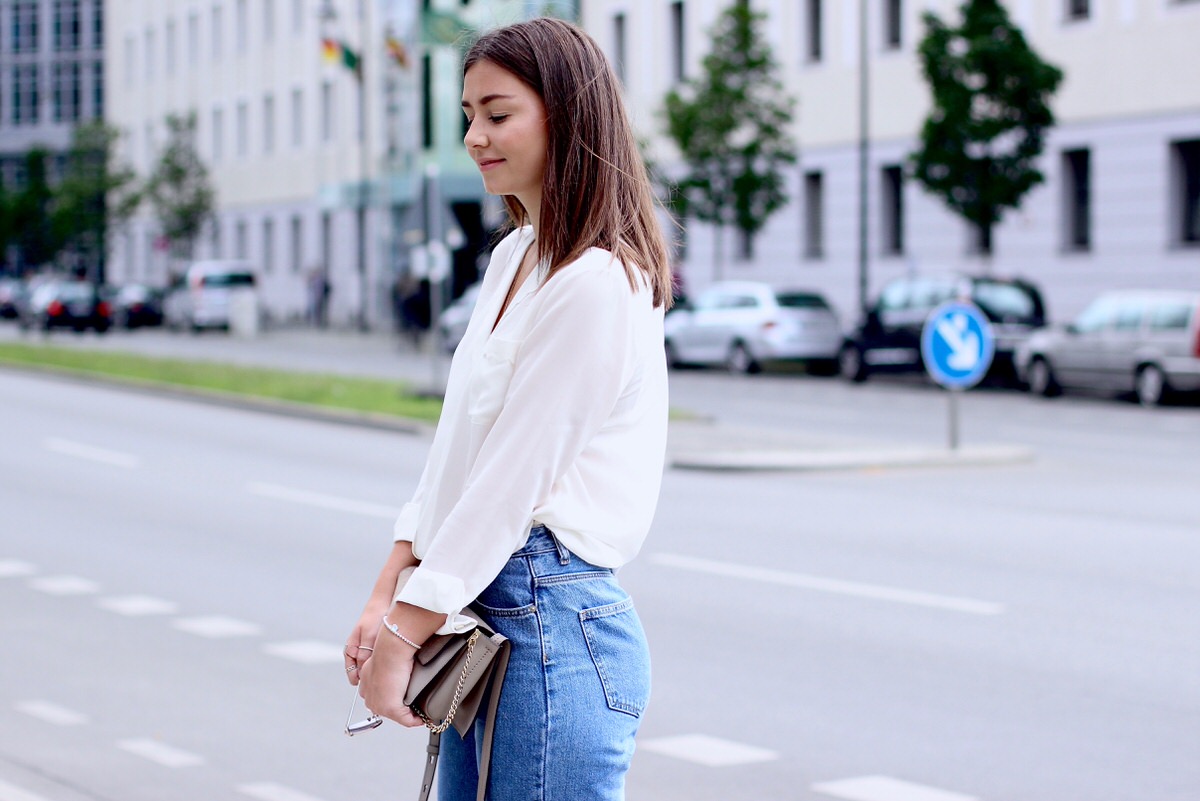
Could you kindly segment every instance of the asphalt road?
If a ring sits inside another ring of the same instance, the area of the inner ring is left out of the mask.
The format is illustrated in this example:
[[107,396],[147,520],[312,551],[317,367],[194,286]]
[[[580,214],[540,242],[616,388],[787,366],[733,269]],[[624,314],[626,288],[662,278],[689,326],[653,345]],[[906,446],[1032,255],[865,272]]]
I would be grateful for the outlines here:
[[[1028,445],[1038,452],[1033,463],[1002,467],[783,474],[667,472],[657,523],[643,555],[621,573],[637,602],[653,645],[655,688],[629,784],[630,799],[860,799],[864,801],[1195,801],[1200,792],[1200,530],[1200,415],[1193,409],[1144,410],[1104,400],[1045,403],[1010,393],[972,393],[963,400],[963,436]],[[424,735],[390,726],[352,740],[340,734],[349,697],[337,654],[386,549],[391,517],[415,485],[428,442],[422,437],[276,417],[0,371],[4,445],[0,457],[0,801],[261,799],[265,801],[367,801],[415,794]],[[943,435],[941,395],[903,382],[860,387],[790,376],[743,380],[704,372],[673,377],[674,401],[733,425],[849,442],[925,442]]]

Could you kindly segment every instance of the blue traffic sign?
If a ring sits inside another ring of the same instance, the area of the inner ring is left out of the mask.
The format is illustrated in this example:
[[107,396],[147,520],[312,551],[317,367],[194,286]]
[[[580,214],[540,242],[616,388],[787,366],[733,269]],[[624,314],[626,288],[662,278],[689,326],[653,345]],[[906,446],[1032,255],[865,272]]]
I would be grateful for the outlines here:
[[937,383],[950,388],[965,388],[975,385],[983,378],[991,364],[994,355],[995,341],[991,326],[985,315],[972,303],[953,301],[940,305],[928,316],[922,332],[921,349],[926,369]]

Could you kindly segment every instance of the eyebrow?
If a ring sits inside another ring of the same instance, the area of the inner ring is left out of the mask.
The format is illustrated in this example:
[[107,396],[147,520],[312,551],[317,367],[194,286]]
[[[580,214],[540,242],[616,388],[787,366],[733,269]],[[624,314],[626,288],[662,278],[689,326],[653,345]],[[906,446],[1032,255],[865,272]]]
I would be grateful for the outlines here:
[[[487,105],[493,101],[499,99],[512,99],[513,95],[501,94],[491,94],[483,97],[480,101],[481,106]],[[463,108],[471,108],[471,103],[464,99],[461,104]]]

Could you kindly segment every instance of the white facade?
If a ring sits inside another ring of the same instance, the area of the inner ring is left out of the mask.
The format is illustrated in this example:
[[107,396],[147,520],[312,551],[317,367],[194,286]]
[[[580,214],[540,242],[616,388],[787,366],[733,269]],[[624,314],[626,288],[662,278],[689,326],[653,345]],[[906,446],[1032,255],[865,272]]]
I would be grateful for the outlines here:
[[[1039,167],[1047,178],[993,232],[994,254],[989,268],[973,250],[969,227],[911,179],[899,182],[899,239],[895,236],[897,203],[886,185],[914,148],[929,103],[915,50],[923,31],[921,15],[928,10],[956,23],[960,0],[866,0],[869,118],[868,224],[870,296],[888,279],[912,270],[961,269],[1027,277],[1043,287],[1052,319],[1067,319],[1100,290],[1117,287],[1200,287],[1200,214],[1195,200],[1200,173],[1200,0],[1011,0],[1005,5],[1039,55],[1063,70],[1066,76],[1052,102],[1057,118]],[[787,182],[791,203],[773,217],[756,240],[753,259],[739,259],[736,237],[727,234],[720,277],[757,279],[824,290],[847,319],[858,309],[859,241],[859,0],[750,0],[753,7],[768,14],[766,33],[780,64],[782,80],[799,103],[793,130],[800,157]],[[679,61],[687,75],[696,75],[709,45],[708,33],[727,0],[587,0],[580,21],[621,66],[635,123],[662,165],[678,164],[678,155],[662,134],[661,99],[676,81]],[[712,231],[696,223],[688,224],[684,276],[689,293],[711,282],[717,271]]]
[[[195,257],[246,258],[255,265],[267,311],[277,321],[302,317],[307,305],[307,277],[314,271],[327,272],[332,288],[329,313],[333,325],[349,324],[363,311],[369,324],[387,323],[392,313],[390,290],[412,242],[408,210],[419,205],[419,178],[426,164],[438,163],[444,200],[483,197],[477,171],[461,152],[460,82],[455,48],[420,45],[419,2],[392,0],[121,0],[107,3],[105,54],[109,91],[107,118],[124,132],[123,154],[142,178],[149,173],[164,142],[166,115],[196,113],[198,151],[209,169],[218,200],[216,224],[197,242]],[[171,260],[148,208],[118,238],[109,265],[109,280],[163,284],[183,266]],[[527,12],[525,0],[495,0],[463,6],[458,0],[433,0],[433,8],[452,12],[479,29],[522,18]],[[363,92],[350,68],[324,60],[320,42],[325,35],[344,42],[363,57]],[[363,183],[369,186],[365,272],[359,273],[357,207]],[[388,29],[407,45],[410,63],[405,69],[388,57],[385,42]],[[431,122],[423,126],[422,77],[428,52]],[[365,128],[359,124],[359,96],[366,98]]]

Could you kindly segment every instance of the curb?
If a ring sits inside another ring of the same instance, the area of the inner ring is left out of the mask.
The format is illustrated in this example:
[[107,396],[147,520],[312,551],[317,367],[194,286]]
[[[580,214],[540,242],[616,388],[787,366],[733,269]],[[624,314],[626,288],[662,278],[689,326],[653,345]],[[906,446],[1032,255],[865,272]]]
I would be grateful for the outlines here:
[[822,450],[686,452],[672,456],[669,461],[671,468],[720,472],[734,472],[863,470],[897,468],[965,466],[989,466],[1032,462],[1036,456],[1031,449],[1019,446],[987,445],[966,447],[953,450],[915,448],[872,450]]

